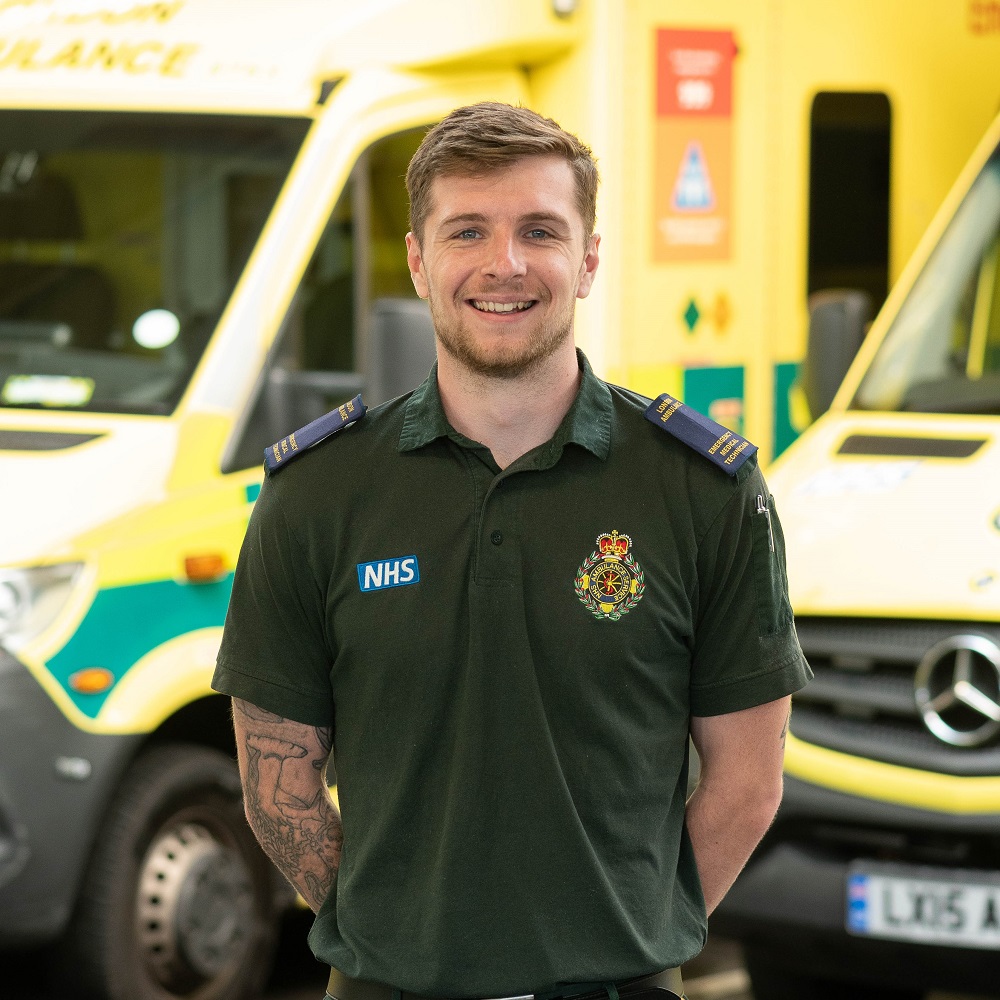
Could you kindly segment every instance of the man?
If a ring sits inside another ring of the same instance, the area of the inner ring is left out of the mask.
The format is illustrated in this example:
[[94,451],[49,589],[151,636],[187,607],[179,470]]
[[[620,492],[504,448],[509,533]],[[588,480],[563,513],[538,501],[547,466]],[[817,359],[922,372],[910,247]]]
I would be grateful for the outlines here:
[[[415,288],[430,304],[438,344],[436,369],[418,390],[364,415],[358,400],[311,436],[351,424],[313,447],[275,448],[240,559],[215,684],[231,696],[248,817],[264,848],[317,914],[309,941],[317,957],[334,968],[329,993],[341,1000],[391,1000],[395,997],[630,996],[656,987],[681,992],[676,969],[704,945],[707,920],[769,824],[778,805],[789,697],[808,677],[788,608],[781,531],[749,444],[665,396],[657,404],[598,380],[573,344],[574,307],[595,281],[600,238],[594,234],[597,170],[580,141],[529,110],[489,103],[458,110],[429,132],[407,171],[412,216],[406,251]],[[686,804],[689,734],[701,758],[700,783]],[[343,822],[323,785],[332,746]]]

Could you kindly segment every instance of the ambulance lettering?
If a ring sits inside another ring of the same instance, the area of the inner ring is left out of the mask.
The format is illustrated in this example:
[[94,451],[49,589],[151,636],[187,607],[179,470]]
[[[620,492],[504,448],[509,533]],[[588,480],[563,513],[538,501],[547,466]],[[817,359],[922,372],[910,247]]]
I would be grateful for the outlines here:
[[41,39],[24,38],[12,40],[0,38],[0,70],[41,71],[61,70],[82,71],[119,71],[131,75],[157,74],[170,77],[184,76],[189,60],[200,48],[194,44],[167,45],[158,41],[147,41],[138,43],[101,41],[95,43],[77,40],[55,47],[44,46]]

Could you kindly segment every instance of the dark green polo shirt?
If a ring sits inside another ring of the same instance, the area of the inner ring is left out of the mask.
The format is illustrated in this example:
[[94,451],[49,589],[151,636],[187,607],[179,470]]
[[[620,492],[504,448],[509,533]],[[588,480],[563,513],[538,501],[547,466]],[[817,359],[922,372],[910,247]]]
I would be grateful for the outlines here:
[[683,818],[687,785],[689,716],[728,713],[781,697],[801,687],[808,675],[788,609],[780,525],[771,517],[775,552],[755,498],[769,496],[753,458],[733,478],[642,416],[648,400],[598,380],[581,357],[584,375],[578,397],[552,439],[500,472],[487,449],[454,432],[445,419],[434,375],[411,395],[381,406],[266,479],[251,520],[236,576],[215,682],[218,689],[305,724],[332,726],[345,836],[341,873],[309,936],[316,956],[347,974],[431,996],[499,996],[547,990],[558,983],[623,979],[682,963],[700,951],[707,934],[703,898]]

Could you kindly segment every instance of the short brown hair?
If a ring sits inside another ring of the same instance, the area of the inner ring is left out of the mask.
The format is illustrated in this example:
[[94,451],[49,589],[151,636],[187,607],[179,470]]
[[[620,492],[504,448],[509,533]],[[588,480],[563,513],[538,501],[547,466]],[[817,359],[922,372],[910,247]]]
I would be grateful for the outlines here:
[[482,102],[456,109],[428,131],[410,162],[406,176],[406,183],[410,204],[409,216],[410,228],[419,241],[430,209],[431,187],[435,177],[457,174],[473,175],[501,170],[526,157],[552,155],[561,157],[571,165],[576,183],[576,203],[582,217],[586,236],[594,234],[598,172],[591,149],[552,120],[529,109],[496,102]]

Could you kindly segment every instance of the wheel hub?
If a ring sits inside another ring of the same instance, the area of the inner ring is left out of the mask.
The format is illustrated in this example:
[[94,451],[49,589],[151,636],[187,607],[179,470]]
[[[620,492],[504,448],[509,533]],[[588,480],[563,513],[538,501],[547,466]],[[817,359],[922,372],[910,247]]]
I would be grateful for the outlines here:
[[163,985],[192,984],[212,978],[242,953],[247,936],[253,924],[253,893],[251,876],[239,852],[219,842],[205,826],[190,821],[162,830],[150,847],[140,871],[136,905],[136,928],[138,941],[149,968]]

